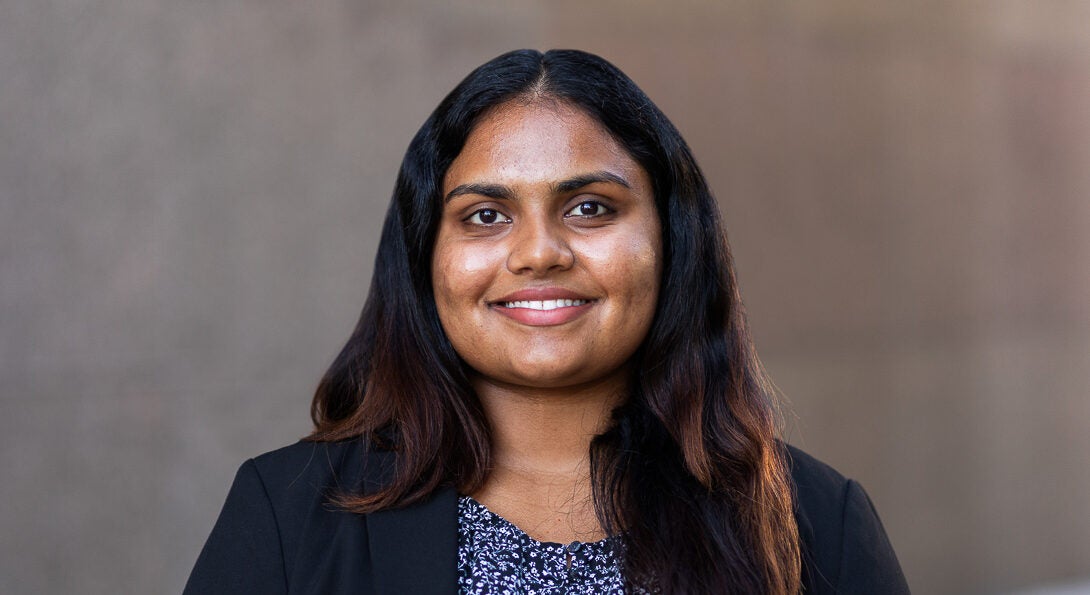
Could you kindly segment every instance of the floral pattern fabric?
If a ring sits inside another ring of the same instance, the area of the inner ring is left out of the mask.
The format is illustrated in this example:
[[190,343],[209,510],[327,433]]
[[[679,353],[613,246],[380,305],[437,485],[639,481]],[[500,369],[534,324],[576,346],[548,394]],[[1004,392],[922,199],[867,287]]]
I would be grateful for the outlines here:
[[467,595],[502,595],[621,594],[625,593],[623,577],[620,568],[620,541],[614,537],[591,543],[575,542],[564,544],[537,541],[515,526],[471,498],[464,496],[458,500],[458,551],[459,593]]

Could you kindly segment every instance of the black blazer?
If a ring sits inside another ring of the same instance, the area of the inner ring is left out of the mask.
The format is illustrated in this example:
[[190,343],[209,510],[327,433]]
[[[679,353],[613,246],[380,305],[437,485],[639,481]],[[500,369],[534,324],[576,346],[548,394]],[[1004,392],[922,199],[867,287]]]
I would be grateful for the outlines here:
[[[187,594],[299,594],[455,594],[457,589],[457,495],[452,488],[442,488],[426,501],[410,507],[362,515],[339,511],[328,502],[329,494],[375,487],[389,468],[393,454],[367,451],[359,441],[333,443],[300,442],[247,461],[240,467],[221,513],[197,561],[183,593]],[[804,594],[908,594],[907,584],[874,507],[860,485],[795,448],[790,448],[792,475],[797,491],[796,512],[802,548]]]

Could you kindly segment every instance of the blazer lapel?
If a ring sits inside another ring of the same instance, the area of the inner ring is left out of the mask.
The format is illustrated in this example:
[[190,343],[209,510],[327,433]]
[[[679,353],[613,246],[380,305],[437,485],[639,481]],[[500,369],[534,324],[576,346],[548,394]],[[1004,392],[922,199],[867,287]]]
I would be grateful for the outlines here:
[[423,502],[405,508],[379,511],[366,516],[368,539],[376,592],[389,595],[416,594],[453,594],[457,592],[457,494],[452,487],[443,487]]

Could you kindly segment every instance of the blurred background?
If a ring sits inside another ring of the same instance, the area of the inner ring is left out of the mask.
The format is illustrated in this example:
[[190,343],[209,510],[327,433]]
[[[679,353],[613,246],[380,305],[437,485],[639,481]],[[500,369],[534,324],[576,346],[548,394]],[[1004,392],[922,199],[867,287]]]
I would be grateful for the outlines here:
[[306,435],[312,388],[355,324],[368,284],[380,226],[402,152],[431,109],[471,68],[511,48],[575,47],[601,54],[633,76],[689,140],[721,203],[759,351],[790,403],[789,438],[867,487],[885,523],[913,589],[920,594],[1074,593],[1090,578],[1090,24],[1088,2],[658,2],[649,0],[500,2],[254,1],[220,2],[9,0],[0,7],[0,593],[164,593],[180,591],[241,461]]

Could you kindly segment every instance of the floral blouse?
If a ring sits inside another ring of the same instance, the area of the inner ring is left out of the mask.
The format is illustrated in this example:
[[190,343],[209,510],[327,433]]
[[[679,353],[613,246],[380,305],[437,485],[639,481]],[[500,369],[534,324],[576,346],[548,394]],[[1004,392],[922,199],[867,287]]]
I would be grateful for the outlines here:
[[593,543],[575,542],[564,544],[537,541],[515,526],[471,498],[462,495],[458,504],[458,557],[459,593],[467,595],[530,594],[539,595],[586,594],[623,594],[625,590],[620,565],[620,540],[611,537]]

